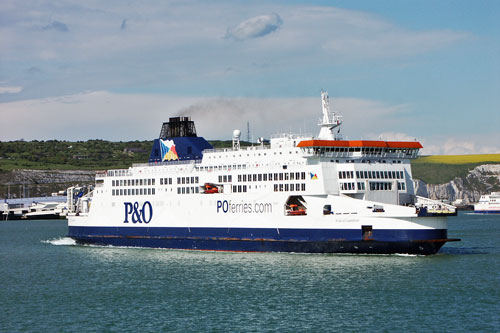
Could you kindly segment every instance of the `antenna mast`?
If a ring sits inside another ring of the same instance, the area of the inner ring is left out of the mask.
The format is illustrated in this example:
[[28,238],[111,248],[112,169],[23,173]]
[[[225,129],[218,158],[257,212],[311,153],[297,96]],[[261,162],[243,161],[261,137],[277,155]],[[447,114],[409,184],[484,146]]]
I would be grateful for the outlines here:
[[[328,93],[325,91],[321,91],[323,117],[320,121],[319,126],[321,126],[320,132],[318,137],[319,139],[336,140],[342,140],[342,136],[340,132],[340,125],[342,124],[341,115],[337,114],[333,111],[330,111]],[[334,133],[334,130],[338,127],[337,133]]]

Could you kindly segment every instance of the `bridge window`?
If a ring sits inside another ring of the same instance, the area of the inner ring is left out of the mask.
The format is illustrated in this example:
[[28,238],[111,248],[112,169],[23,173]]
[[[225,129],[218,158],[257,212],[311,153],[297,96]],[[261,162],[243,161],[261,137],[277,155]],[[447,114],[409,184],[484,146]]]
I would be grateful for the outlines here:
[[370,190],[373,191],[391,191],[392,189],[392,183],[390,182],[370,182]]

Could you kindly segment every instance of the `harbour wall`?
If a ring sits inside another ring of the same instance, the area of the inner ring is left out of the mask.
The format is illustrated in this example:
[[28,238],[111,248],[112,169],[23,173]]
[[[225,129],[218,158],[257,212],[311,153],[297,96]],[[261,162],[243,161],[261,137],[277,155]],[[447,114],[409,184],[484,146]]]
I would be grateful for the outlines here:
[[54,192],[64,191],[71,186],[93,184],[95,180],[95,171],[91,170],[39,170],[19,169],[4,173],[0,173],[0,198],[22,198],[40,196],[51,196]]

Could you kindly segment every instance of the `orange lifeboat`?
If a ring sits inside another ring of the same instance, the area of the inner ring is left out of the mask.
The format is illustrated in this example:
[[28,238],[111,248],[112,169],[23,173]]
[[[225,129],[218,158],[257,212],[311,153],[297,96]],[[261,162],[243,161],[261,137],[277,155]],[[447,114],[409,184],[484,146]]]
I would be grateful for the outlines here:
[[203,186],[204,188],[204,193],[206,194],[210,194],[219,193],[219,191],[218,187],[212,184],[207,183]]
[[302,207],[299,208],[298,205],[294,204],[292,204],[290,205],[290,209],[287,213],[287,215],[291,216],[306,215],[306,212],[304,208]]

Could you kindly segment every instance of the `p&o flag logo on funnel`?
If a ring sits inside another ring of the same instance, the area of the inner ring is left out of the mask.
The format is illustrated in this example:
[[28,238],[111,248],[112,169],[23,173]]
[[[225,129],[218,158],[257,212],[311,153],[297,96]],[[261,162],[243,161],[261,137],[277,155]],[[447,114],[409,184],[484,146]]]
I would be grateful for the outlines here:
[[179,159],[178,155],[176,151],[175,144],[173,140],[161,140],[160,138],[161,153],[162,161],[166,161],[177,160]]

